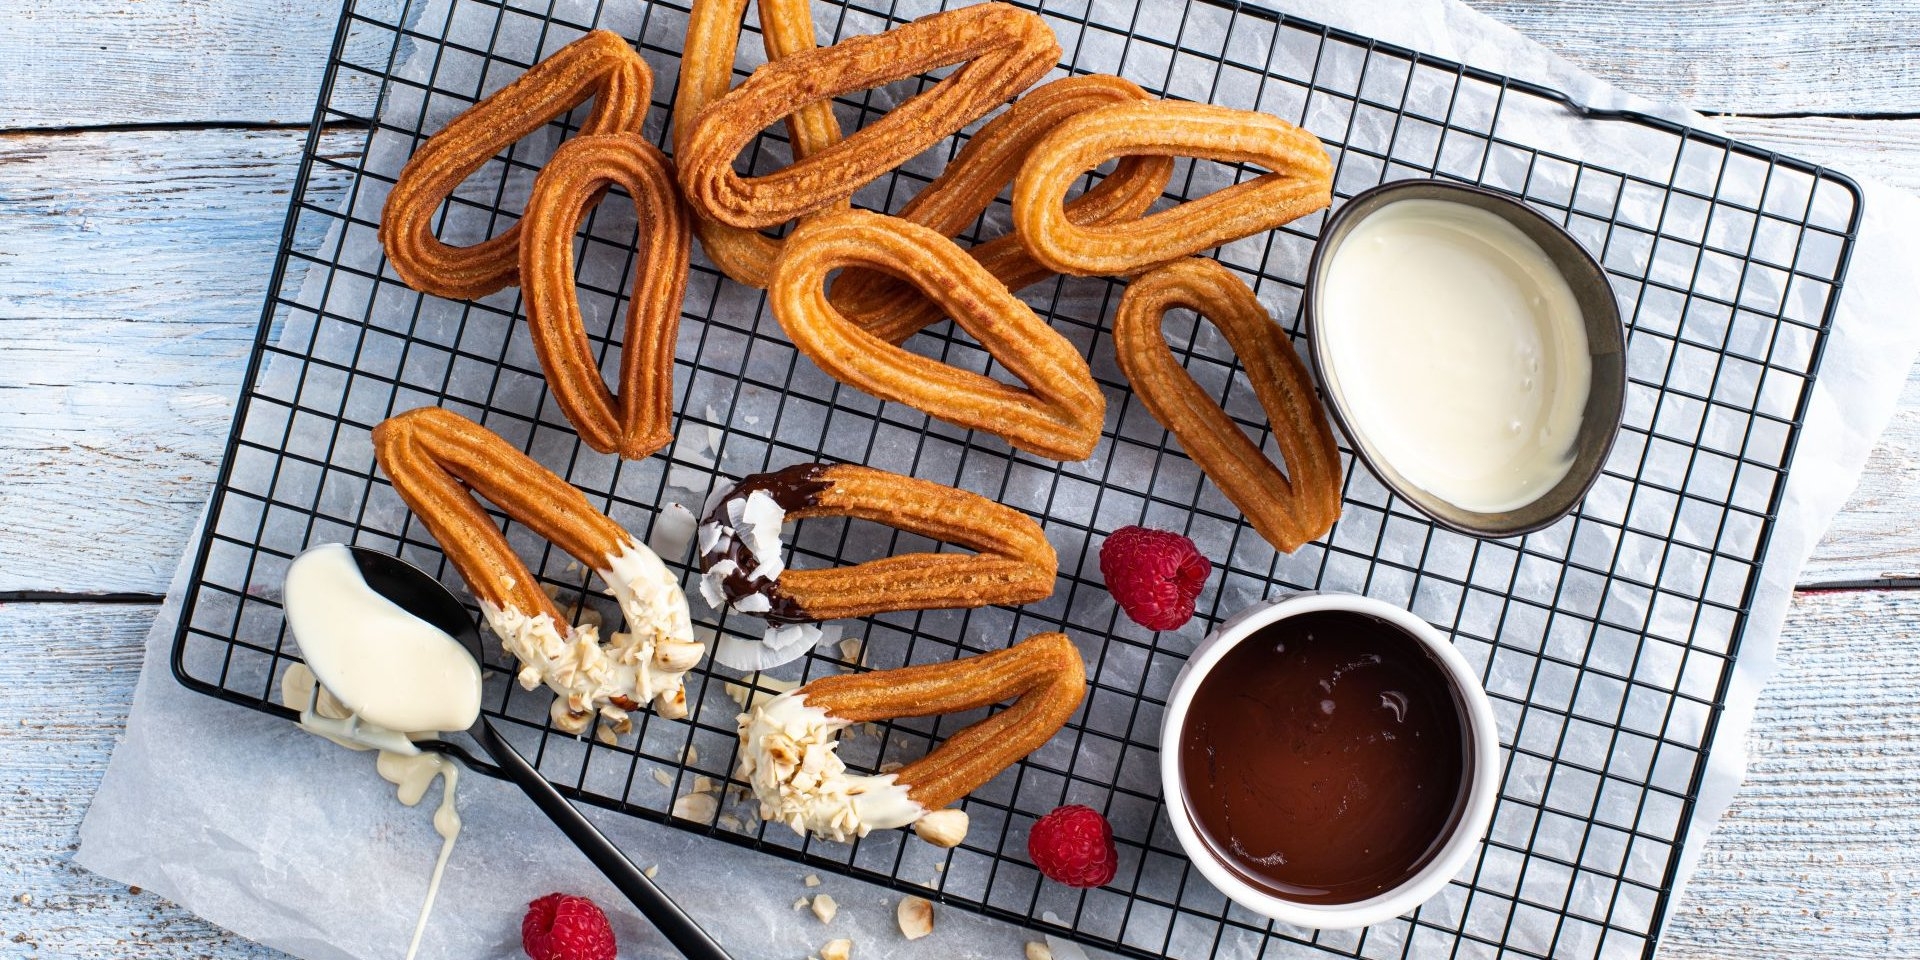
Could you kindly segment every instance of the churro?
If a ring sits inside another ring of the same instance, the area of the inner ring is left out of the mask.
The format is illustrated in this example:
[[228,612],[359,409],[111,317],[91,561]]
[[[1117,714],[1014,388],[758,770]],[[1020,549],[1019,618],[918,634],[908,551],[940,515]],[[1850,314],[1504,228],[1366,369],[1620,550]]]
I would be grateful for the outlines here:
[[503,149],[592,98],[595,105],[580,130],[581,136],[639,131],[650,102],[652,73],[626,40],[607,30],[594,30],[529,68],[522,76],[454,118],[416,150],[400,172],[385,201],[378,234],[395,272],[415,290],[452,299],[480,298],[518,282],[520,223],[474,245],[453,247],[434,235],[433,220],[455,189]]
[[[785,823],[795,831],[843,841],[880,829],[912,825],[919,836],[944,848],[959,844],[967,830],[967,813],[951,805],[1048,741],[1074,713],[1085,695],[1085,667],[1079,652],[1063,633],[1042,633],[1006,649],[949,662],[823,677],[755,706],[739,716],[740,776],[751,784],[766,820]],[[1016,696],[1016,703],[955,733],[933,751],[891,774],[867,776],[849,774],[836,752],[836,732],[851,724],[896,718],[933,716],[984,707]]]
[[[517,679],[529,691],[544,682],[558,694],[550,710],[554,726],[568,733],[585,732],[597,713],[614,733],[630,728],[629,712],[648,702],[663,716],[684,717],[687,710],[682,678],[704,655],[705,647],[694,639],[688,606],[676,578],[651,551],[587,501],[578,490],[479,424],[441,408],[421,408],[392,417],[375,427],[372,436],[375,456],[401,497],[431,532],[478,600],[490,628],[522,665]],[[602,641],[593,624],[571,625],[508,544],[499,527],[474,498],[477,493],[596,572],[608,584],[625,618],[625,630]]]
[[[671,441],[673,361],[691,244],[689,220],[680,201],[670,162],[658,149],[635,133],[579,137],[563,145],[541,171],[527,205],[519,254],[524,307],[531,337],[555,402],[587,445],[598,451],[635,459],[644,457]],[[599,195],[617,184],[632,198],[639,230],[632,288],[622,343],[619,395],[609,391],[583,325],[575,289],[573,245],[577,227]]]
[[[673,112],[674,149],[677,156],[684,156],[700,112],[729,92],[746,0],[695,0],[690,13]],[[693,224],[708,258],[731,279],[756,288],[763,288],[783,245],[779,239],[702,217]],[[816,48],[809,0],[756,0],[765,54],[771,62],[795,53]],[[841,140],[841,132],[829,99],[804,105],[787,116],[786,123],[794,159],[807,157]]]
[[[1326,533],[1340,514],[1341,464],[1329,423],[1309,376],[1286,335],[1244,282],[1214,260],[1191,258],[1163,266],[1136,278],[1126,290],[1112,325],[1118,363],[1147,410],[1178,439],[1188,455],[1275,548],[1287,553]],[[1175,308],[1190,308],[1214,323],[1237,354],[1269,421],[1288,472],[1284,476],[1179,363],[1161,334],[1164,315]]]
[[[1038,523],[1023,513],[974,493],[870,467],[811,463],[747,477],[713,500],[699,533],[702,592],[714,607],[728,607],[778,623],[799,623],[895,611],[1029,603],[1053,594],[1058,557]],[[968,548],[976,553],[911,553],[828,569],[786,569],[780,530],[785,521],[819,516],[842,516],[875,521],[935,540]]]
[[[1013,212],[1016,233],[1036,259],[1057,273],[1126,276],[1279,226],[1330,205],[1333,165],[1320,141],[1309,132],[1268,114],[1191,102],[1157,101],[1118,104],[1083,113],[1064,121],[1033,150],[1014,181]],[[1068,186],[1087,171],[1115,157],[1144,154],[1193,157],[1259,166],[1270,172],[1142,218],[1092,224],[1075,223],[1062,204]]]
[[[1009,183],[1038,142],[1067,118],[1110,104],[1149,100],[1149,95],[1127,80],[1105,74],[1062,78],[1034,88],[981,128],[943,171],[896,214],[951,237],[971,226]],[[881,338],[897,344],[942,317],[939,307],[904,280],[876,271],[846,271],[834,282],[829,299],[841,312]],[[1173,159],[1161,156],[1122,156],[1111,173],[1066,205],[1066,216],[1077,224],[1098,224],[1138,218],[1162,194],[1173,167]],[[1033,258],[1015,235],[1007,234],[969,248],[968,253],[1005,286],[1016,291],[1056,275]]]
[[[689,203],[699,215],[737,228],[756,229],[779,225],[845,200],[861,187],[973,122],[1033,83],[1057,62],[1061,50],[1042,18],[1000,3],[986,3],[933,14],[883,33],[851,38],[829,47],[796,52],[761,66],[746,81],[699,113],[693,130],[676,148],[680,179]],[[858,132],[769,174],[747,177],[734,172],[735,159],[760,131],[802,107],[958,64],[957,70]]]
[[[768,289],[774,314],[794,344],[831,376],[883,399],[904,403],[949,423],[998,435],[1020,449],[1061,460],[1085,460],[1099,442],[1106,401],[1080,352],[954,243],[933,230],[904,220],[857,210],[818,217],[795,230]],[[824,285],[828,274],[839,268],[881,269],[908,280],[979,343],[1026,388],[1012,387],[988,376],[917,355],[881,339],[844,316],[830,301]]]

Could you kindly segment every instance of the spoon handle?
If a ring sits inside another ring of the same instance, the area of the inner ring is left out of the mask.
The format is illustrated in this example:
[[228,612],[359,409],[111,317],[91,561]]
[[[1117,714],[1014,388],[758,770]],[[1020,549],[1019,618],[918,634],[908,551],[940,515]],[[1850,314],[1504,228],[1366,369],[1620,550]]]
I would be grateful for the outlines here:
[[483,717],[472,730],[496,763],[643,914],[688,960],[732,960],[731,956],[570,803]]

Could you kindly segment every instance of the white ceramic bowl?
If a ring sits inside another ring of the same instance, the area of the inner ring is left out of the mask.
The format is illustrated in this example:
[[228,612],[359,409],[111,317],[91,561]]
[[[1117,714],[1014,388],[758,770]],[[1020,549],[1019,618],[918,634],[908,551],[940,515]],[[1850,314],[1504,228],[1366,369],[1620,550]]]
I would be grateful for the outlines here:
[[[1161,780],[1171,822],[1184,851],[1207,879],[1236,903],[1272,919],[1306,928],[1349,929],[1380,922],[1408,913],[1438,893],[1470,860],[1488,827],[1498,793],[1498,735],[1492,709],[1476,673],[1443,634],[1408,611],[1375,599],[1342,593],[1301,593],[1250,608],[1223,623],[1199,645],[1173,684],[1160,737]],[[1285,618],[1318,611],[1342,611],[1371,616],[1400,628],[1430,652],[1443,669],[1465,708],[1467,782],[1464,806],[1441,850],[1420,870],[1396,886],[1367,899],[1345,904],[1311,904],[1286,899],[1244,880],[1220,862],[1213,848],[1197,832],[1186,800],[1181,771],[1181,738],[1190,703],[1201,682],[1231,647],[1263,628]]]

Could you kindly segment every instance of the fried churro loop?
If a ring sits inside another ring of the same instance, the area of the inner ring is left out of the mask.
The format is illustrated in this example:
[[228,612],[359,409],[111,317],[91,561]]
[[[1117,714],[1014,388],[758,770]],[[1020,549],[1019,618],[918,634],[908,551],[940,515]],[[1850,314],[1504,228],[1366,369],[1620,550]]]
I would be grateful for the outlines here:
[[[747,477],[714,502],[701,527],[702,590],[710,601],[777,622],[793,623],[861,616],[893,611],[1022,604],[1051,596],[1057,572],[1057,555],[1039,525],[1024,513],[971,492],[866,466],[814,463]],[[842,516],[879,522],[913,534],[971,549],[976,553],[914,553],[887,557],[845,567],[801,570],[784,568],[779,530],[784,521],[821,516]]]
[[[680,199],[669,159],[637,133],[577,137],[559,148],[538,176],[524,216],[520,255],[524,307],[530,334],[554,400],[590,448],[635,459],[644,457],[671,441],[673,361],[691,245],[689,220]],[[575,288],[573,242],[580,222],[607,187],[618,185],[632,198],[639,230],[631,297],[623,335],[619,395],[608,388],[584,328]]]
[[[683,676],[704,656],[705,647],[694,639],[688,607],[676,580],[659,558],[586,500],[578,490],[479,424],[441,408],[421,408],[392,417],[375,427],[372,434],[375,456],[400,496],[433,535],[481,605],[489,627],[521,664],[519,682],[529,690],[544,682],[558,694],[550,712],[555,726],[569,733],[583,732],[598,712],[615,732],[624,732],[630,723],[627,713],[650,701],[663,717],[686,716]],[[475,492],[600,575],[614,594],[625,619],[625,630],[602,641],[596,626],[571,624],[512,550],[498,526],[474,498]]]
[[[796,346],[831,376],[880,398],[905,403],[946,422],[999,435],[1018,448],[1059,460],[1085,460],[1099,441],[1106,401],[1080,352],[959,247],[931,229],[892,217],[856,210],[819,217],[797,228],[769,286],[769,301],[777,319]],[[976,340],[1026,388],[1011,387],[992,378],[920,356],[882,340],[845,317],[831,303],[824,288],[827,275],[839,267],[880,270],[909,281]]]
[[[829,47],[795,53],[761,66],[741,85],[699,113],[693,132],[676,149],[681,181],[691,207],[703,217],[750,230],[778,225],[827,208],[972,122],[1030,85],[1057,62],[1061,50],[1042,18],[1000,3],[986,3],[933,14],[884,33],[851,38]],[[929,89],[902,102],[873,124],[818,152],[764,176],[744,177],[733,171],[734,160],[761,130],[805,105],[830,101],[833,97],[905,79],[958,63],[959,68]]]
[[[1191,258],[1157,268],[1135,279],[1127,288],[1112,324],[1116,355],[1121,368],[1148,411],[1177,438],[1188,455],[1275,548],[1287,553],[1326,533],[1340,514],[1341,465],[1328,420],[1307,373],[1286,335],[1244,282],[1214,260]],[[1212,321],[1237,354],[1269,420],[1288,472],[1284,476],[1181,366],[1164,339],[1160,328],[1167,311],[1185,307]]]
[[579,133],[589,135],[639,131],[650,102],[652,71],[625,40],[610,31],[595,30],[568,45],[456,117],[419,147],[402,169],[385,202],[378,233],[390,263],[402,279],[417,291],[454,299],[476,299],[517,283],[519,223],[481,242],[462,247],[445,244],[434,235],[433,219],[452,192],[500,151],[593,97],[595,104]]
[[[968,824],[964,811],[947,808],[1050,740],[1078,708],[1085,694],[1085,665],[1077,649],[1063,633],[1041,633],[1003,650],[947,662],[820,678],[749,709],[738,720],[742,747],[739,775],[752,785],[765,819],[842,842],[873,830],[912,825],[925,840],[949,848],[963,840]],[[1014,704],[957,732],[931,752],[891,775],[850,775],[835,752],[837,732],[850,724],[906,717],[936,716],[988,706],[1015,697]]]
[[[729,92],[746,0],[694,0],[690,14],[673,113],[674,152],[683,157],[700,112]],[[762,289],[782,248],[780,240],[752,230],[732,226],[702,217],[693,224],[708,257],[731,279]],[[809,0],[757,0],[763,45],[769,62],[816,47]],[[804,105],[785,118],[794,158],[808,157],[841,140],[841,131],[829,100]]]
[[[1107,105],[1149,100],[1149,95],[1131,82],[1111,75],[1060,78],[1035,88],[981,128],[940,175],[896,214],[951,237],[971,226],[1014,177],[1037,143],[1067,118]],[[941,311],[909,283],[876,271],[848,271],[835,280],[829,297],[838,310],[883,339],[897,343],[941,318]],[[1077,224],[1098,224],[1138,218],[1162,193],[1173,168],[1173,159],[1161,156],[1122,157],[1111,174],[1066,204],[1066,216]],[[1055,275],[1031,256],[1016,236],[1008,234],[972,247],[968,254],[1011,290],[1019,290]]]
[[[1330,205],[1332,164],[1320,141],[1311,133],[1268,114],[1192,102],[1158,101],[1107,106],[1066,120],[1034,149],[1014,182],[1013,203],[1015,231],[1036,259],[1057,272],[1081,275],[1131,275],[1231,241],[1274,228]],[[1090,225],[1076,224],[1061,203],[1068,186],[1086,171],[1114,157],[1141,154],[1194,157],[1257,165],[1271,172],[1143,218]]]

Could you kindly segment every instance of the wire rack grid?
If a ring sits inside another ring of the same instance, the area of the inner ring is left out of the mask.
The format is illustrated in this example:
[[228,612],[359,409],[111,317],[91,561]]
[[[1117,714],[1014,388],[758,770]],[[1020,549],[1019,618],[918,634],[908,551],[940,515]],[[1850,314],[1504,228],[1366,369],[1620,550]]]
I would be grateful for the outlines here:
[[[1568,226],[1605,264],[1628,324],[1629,395],[1623,427],[1604,474],[1575,515],[1526,538],[1485,542],[1434,526],[1345,454],[1344,516],[1326,540],[1280,556],[1254,534],[1128,393],[1103,326],[1120,285],[1101,279],[1052,281],[1024,292],[1029,303],[1086,352],[1110,402],[1109,430],[1088,462],[1054,464],[837,385],[795,354],[757,292],[722,280],[697,253],[676,357],[677,439],[662,455],[626,463],[586,452],[547,397],[511,289],[475,302],[446,302],[409,291],[382,261],[374,232],[383,195],[410,151],[454,114],[591,27],[609,27],[634,40],[658,76],[647,134],[662,143],[687,11],[683,0],[638,5],[562,0],[349,0],[342,15],[254,352],[175,641],[174,672],[188,687],[285,717],[274,686],[299,653],[283,629],[277,594],[287,560],[314,542],[351,541],[396,552],[457,585],[438,549],[375,470],[367,432],[390,413],[433,403],[476,417],[570,480],[632,530],[650,533],[659,504],[698,505],[715,480],[819,458],[876,464],[974,490],[1039,516],[1061,556],[1061,590],[1027,608],[892,614],[849,625],[848,638],[776,673],[788,681],[849,669],[936,661],[995,648],[1042,629],[1068,632],[1088,661],[1089,698],[1066,732],[968,799],[973,828],[963,846],[943,852],[891,830],[848,845],[809,841],[758,822],[733,784],[735,693],[777,684],[705,665],[690,676],[688,721],[640,717],[637,736],[614,743],[574,740],[547,727],[546,693],[521,691],[498,656],[487,665],[487,712],[573,797],[1140,956],[1599,957],[1651,956],[1861,208],[1857,188],[1827,170],[1650,117],[1586,112],[1556,92],[1255,8],[1218,1],[1052,0],[1026,4],[1052,23],[1067,54],[1060,73],[1116,72],[1159,94],[1269,111],[1317,132],[1338,160],[1334,203],[1387,179],[1437,177],[1503,189]],[[1260,599],[1305,589],[1354,591],[1406,606],[1447,632],[1482,675],[1500,721],[1503,788],[1482,852],[1439,896],[1407,917],[1356,932],[1281,927],[1233,905],[1189,868],[1165,819],[1154,748],[1166,692],[1186,655],[1215,622]],[[1136,521],[1186,531],[1217,564],[1197,618],[1179,631],[1151,634],[1117,614],[1094,563],[1103,533]],[[1024,856],[1031,822],[1065,801],[1092,804],[1113,822],[1123,861],[1114,883],[1084,893],[1043,881]],[[587,220],[580,243],[579,295],[605,369],[615,370],[632,252],[632,213],[606,202]],[[540,163],[581,118],[578,112],[509,148],[447,203],[441,235],[467,243],[510,224]],[[1320,214],[1212,252],[1244,277],[1291,333]],[[1167,335],[1187,368],[1270,453],[1271,434],[1231,351],[1207,323],[1175,316]],[[831,565],[936,545],[877,525],[805,520],[792,535],[796,564]],[[980,712],[854,730],[840,749],[861,770],[917,756]],[[820,41],[879,30],[938,9],[941,2],[856,0],[815,5]],[[577,565],[503,517],[510,538],[542,581],[578,609],[614,610]],[[956,139],[861,191],[857,204],[891,210],[939,171]],[[980,347],[942,323],[910,346],[972,370],[995,369]],[[1183,162],[1164,202],[1205,193],[1259,171]],[[849,130],[933,81],[922,77],[835,103]],[[787,160],[781,129],[753,145],[746,163],[763,171]],[[712,811],[677,802],[704,779],[728,786]],[[750,18],[736,66],[743,76],[761,56]],[[702,629],[755,635],[757,623],[707,618]],[[964,241],[1005,229],[1003,202]],[[1573,126],[1605,136],[1542,143]]]

